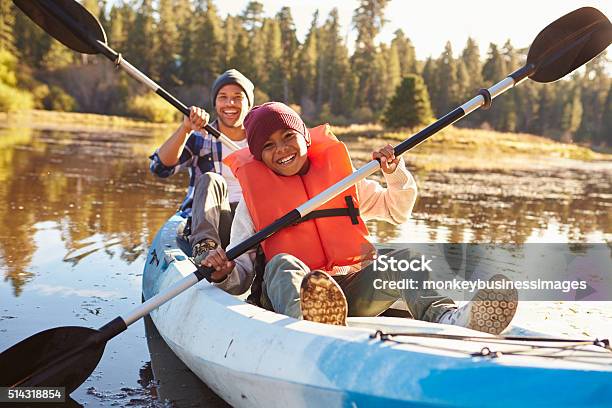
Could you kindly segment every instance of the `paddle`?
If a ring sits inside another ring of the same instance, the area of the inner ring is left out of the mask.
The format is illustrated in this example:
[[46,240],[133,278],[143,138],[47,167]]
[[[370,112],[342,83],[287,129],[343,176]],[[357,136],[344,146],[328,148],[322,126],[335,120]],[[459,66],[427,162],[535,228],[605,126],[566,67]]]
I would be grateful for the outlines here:
[[[131,324],[203,279],[209,279],[212,272],[209,268],[202,268],[174,283],[171,287],[148,300],[125,316],[119,316],[98,330],[76,327],[63,327],[47,330],[26,339],[0,354],[0,367],[18,367],[14,370],[3,370],[0,374],[0,386],[64,385],[69,394],[85,380],[97,364],[107,341],[123,331]],[[612,41],[612,25],[602,13],[592,8],[581,8],[552,23],[537,36],[532,45],[525,66],[514,72],[505,79],[485,90],[481,90],[477,96],[394,148],[396,155],[400,155],[455,121],[482,106],[488,107],[493,99],[529,76],[540,82],[550,82],[558,79],[590,60],[606,48]],[[380,168],[380,162],[373,160],[351,175],[326,190],[241,243],[227,251],[228,259],[234,259],[255,246],[277,231],[296,222],[305,215]]]
[[[145,85],[164,99],[186,116],[190,113],[189,108],[152,80],[132,65],[118,53],[107,45],[107,36],[99,22],[90,12],[75,0],[14,0],[15,4],[31,19],[54,38],[75,51],[88,54],[101,54],[114,62],[116,66],[121,68],[132,77]],[[233,141],[213,127],[207,124],[204,129],[234,151],[239,149],[238,145]]]

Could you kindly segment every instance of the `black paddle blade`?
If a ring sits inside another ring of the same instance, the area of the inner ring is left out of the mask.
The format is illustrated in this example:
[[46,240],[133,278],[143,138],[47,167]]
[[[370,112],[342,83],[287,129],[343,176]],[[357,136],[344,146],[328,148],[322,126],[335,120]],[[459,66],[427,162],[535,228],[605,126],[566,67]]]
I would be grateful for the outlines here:
[[0,386],[6,387],[17,386],[62,386],[66,388],[66,394],[70,394],[86,380],[96,367],[102,356],[106,341],[100,341],[101,336],[98,330],[75,326],[67,326],[47,330],[36,334],[16,344],[10,348],[0,353]]
[[82,34],[72,28],[59,19],[54,15],[53,11],[63,12],[69,18],[86,33],[94,41],[99,41],[106,44],[107,41],[105,32],[99,22],[89,11],[76,1],[72,0],[13,0],[16,6],[20,8],[27,16],[50,35],[68,47],[80,53],[93,54],[97,54],[98,50],[91,45],[90,39],[84,38]]
[[585,7],[576,10],[556,20],[540,32],[529,49],[527,63],[535,65],[535,71],[528,77],[534,81],[544,83],[556,81],[592,59],[606,49],[612,41],[612,25],[606,16],[597,9],[590,7]]

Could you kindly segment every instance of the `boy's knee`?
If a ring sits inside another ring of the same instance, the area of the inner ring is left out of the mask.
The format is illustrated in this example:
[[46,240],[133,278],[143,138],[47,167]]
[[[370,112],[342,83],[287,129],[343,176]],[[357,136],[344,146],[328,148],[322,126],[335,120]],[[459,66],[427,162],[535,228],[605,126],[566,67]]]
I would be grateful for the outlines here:
[[309,268],[300,260],[296,257],[290,254],[284,253],[280,253],[271,258],[267,263],[265,267],[264,274],[264,279],[267,280],[271,279],[276,276],[281,275],[285,272],[292,272],[296,270],[305,269]]

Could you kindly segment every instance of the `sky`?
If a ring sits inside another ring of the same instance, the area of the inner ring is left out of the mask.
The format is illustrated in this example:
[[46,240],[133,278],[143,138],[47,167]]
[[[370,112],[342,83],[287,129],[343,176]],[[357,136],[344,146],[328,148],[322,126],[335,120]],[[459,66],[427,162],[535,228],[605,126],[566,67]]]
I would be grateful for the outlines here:
[[[388,20],[377,40],[387,43],[391,41],[394,32],[400,27],[410,39],[415,47],[418,59],[423,60],[430,56],[437,57],[443,50],[446,42],[450,40],[456,55],[464,48],[468,36],[475,38],[479,44],[482,58],[486,55],[488,44],[492,42],[501,45],[509,38],[515,48],[528,47],[540,31],[550,23],[563,15],[580,7],[587,6],[595,7],[612,19],[612,0],[515,0],[511,1],[489,0],[470,0],[466,1],[438,0],[415,1],[409,0],[391,0],[385,10],[385,15]],[[339,1],[319,0],[257,0],[264,4],[265,16],[273,16],[284,6],[290,6],[297,29],[298,38],[302,42],[311,23],[314,10],[319,9],[319,24],[324,21],[332,8],[337,7],[340,15],[343,35],[348,36],[348,45],[352,49],[356,35],[351,31],[351,21],[353,13],[359,2],[358,0],[343,0]],[[240,14],[248,4],[248,0],[218,0],[214,2],[222,16]]]

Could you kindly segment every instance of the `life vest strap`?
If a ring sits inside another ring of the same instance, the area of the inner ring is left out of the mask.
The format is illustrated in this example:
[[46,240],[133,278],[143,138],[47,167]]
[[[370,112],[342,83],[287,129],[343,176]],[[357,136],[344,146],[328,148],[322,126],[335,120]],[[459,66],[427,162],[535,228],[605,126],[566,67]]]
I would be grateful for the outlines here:
[[356,225],[360,223],[358,218],[360,214],[359,208],[355,207],[352,197],[349,195],[344,197],[346,202],[347,206],[346,208],[336,208],[332,209],[316,210],[311,212],[297,221],[294,225],[299,223],[318,218],[333,217],[342,216],[346,216],[350,217],[352,225]]

